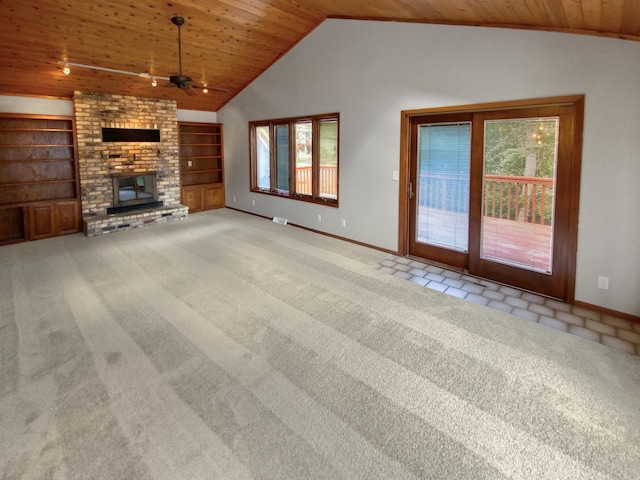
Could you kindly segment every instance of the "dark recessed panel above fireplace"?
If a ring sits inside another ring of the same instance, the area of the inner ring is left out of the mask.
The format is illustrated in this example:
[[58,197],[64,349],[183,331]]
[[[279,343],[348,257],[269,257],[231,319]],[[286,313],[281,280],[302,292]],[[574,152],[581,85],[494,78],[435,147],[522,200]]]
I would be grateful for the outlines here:
[[156,129],[143,129],[121,128],[102,128],[102,138],[103,142],[160,142],[160,130]]

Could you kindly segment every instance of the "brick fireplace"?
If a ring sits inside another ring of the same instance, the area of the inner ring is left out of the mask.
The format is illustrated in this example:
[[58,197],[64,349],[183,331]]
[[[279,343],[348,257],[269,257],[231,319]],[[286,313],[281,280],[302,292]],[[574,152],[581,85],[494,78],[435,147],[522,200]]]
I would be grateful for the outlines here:
[[[84,230],[87,235],[97,235],[113,231],[186,218],[188,208],[180,204],[179,148],[176,101],[84,92],[74,92],[74,108],[76,123],[79,172]],[[157,199],[164,206],[108,215],[107,210],[114,207],[114,176],[142,176],[150,172],[154,173]],[[103,129],[118,129],[124,131],[159,131],[159,141],[103,141]]]

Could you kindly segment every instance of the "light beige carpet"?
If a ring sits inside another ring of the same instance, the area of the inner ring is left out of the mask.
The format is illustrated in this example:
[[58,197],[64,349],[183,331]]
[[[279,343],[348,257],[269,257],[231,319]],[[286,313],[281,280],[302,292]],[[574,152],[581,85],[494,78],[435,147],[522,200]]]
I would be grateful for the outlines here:
[[187,221],[88,238],[78,235],[0,247],[0,478],[157,479],[261,478],[266,479],[404,479],[640,479],[640,358],[411,284],[374,270],[383,253],[227,209],[191,215]]

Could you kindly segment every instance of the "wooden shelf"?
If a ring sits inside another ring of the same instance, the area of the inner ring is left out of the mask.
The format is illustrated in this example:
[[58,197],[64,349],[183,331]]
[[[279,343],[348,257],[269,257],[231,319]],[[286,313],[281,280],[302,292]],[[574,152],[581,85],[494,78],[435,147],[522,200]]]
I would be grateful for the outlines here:
[[29,145],[21,144],[0,144],[0,148],[33,148],[35,147],[40,148],[63,147],[70,148],[75,146],[72,144],[27,144]]
[[[25,130],[30,132],[39,131],[48,131],[52,130],[57,131],[74,132],[74,126],[69,124],[69,120],[73,121],[72,117],[67,116],[51,115],[11,114],[4,114],[0,119],[0,131],[5,130]],[[34,125],[34,118],[38,123]]]
[[[214,132],[206,131],[188,131],[189,127],[189,126],[188,122],[181,122],[181,124],[183,128],[180,132],[180,135],[197,135],[216,136],[221,136],[221,134],[218,134]],[[217,125],[215,124],[201,124],[204,125]],[[203,128],[207,129],[210,127],[205,127]]]
[[75,158],[74,117],[12,114],[0,114],[0,218],[2,225],[0,229],[0,244],[37,239],[80,231],[80,206],[77,162]]
[[221,124],[208,123],[190,122],[180,122],[180,134],[199,134],[211,136],[215,136],[216,135],[221,136],[221,132],[216,132],[211,130],[211,126],[216,126],[221,127]]
[[[51,200],[44,200],[46,201],[26,202],[21,202],[9,203],[0,205],[0,210],[9,209],[7,208],[27,207],[30,205],[34,205],[40,203],[46,204],[51,202]],[[65,201],[66,202],[70,202],[77,201],[77,198],[73,197],[61,197],[55,199],[55,202]]]
[[4,183],[0,183],[0,188],[9,187],[19,186],[24,185],[40,185],[44,184],[63,183],[74,183],[76,182],[75,178],[71,179],[62,179],[50,180],[28,181],[24,182]]
[[218,172],[208,172],[206,173],[201,173],[190,175],[187,173],[184,174],[181,181],[182,186],[208,185],[213,184],[219,185],[223,183],[222,175]]
[[189,207],[190,213],[224,206],[223,138],[222,131],[222,125],[218,124],[179,122],[181,189],[182,203]]
[[24,163],[39,162],[37,163],[44,162],[55,162],[64,163],[75,162],[75,159],[65,158],[42,158],[40,159],[17,159],[5,160],[7,159],[0,160],[0,165],[4,164],[15,163]]
[[221,146],[221,144],[217,143],[181,143],[181,146]]
[[183,172],[181,173],[188,174],[215,172],[222,172],[222,169],[203,169],[201,170],[183,170]]

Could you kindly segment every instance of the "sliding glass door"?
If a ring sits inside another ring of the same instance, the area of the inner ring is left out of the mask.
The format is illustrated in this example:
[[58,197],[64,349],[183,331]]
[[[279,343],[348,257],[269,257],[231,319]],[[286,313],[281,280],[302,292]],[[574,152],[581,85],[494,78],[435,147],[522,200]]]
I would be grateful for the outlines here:
[[552,273],[553,231],[553,219],[555,195],[558,136],[558,117],[540,118],[489,120],[484,122],[484,149],[483,153],[481,237],[480,258],[545,273]]
[[575,114],[573,106],[556,105],[541,107],[415,116],[410,119],[411,139],[411,154],[409,178],[409,254],[466,269],[472,274],[559,298],[565,298],[567,293],[567,276],[572,264],[565,247],[571,231],[568,213],[576,192],[572,191],[572,148],[574,137]]
[[412,137],[415,149],[414,168],[411,193],[414,206],[411,241],[411,251],[415,255],[456,266],[465,266],[467,261],[469,234],[469,212],[471,141],[471,121],[463,116],[458,119],[446,116],[425,118],[426,122],[416,121],[412,129]]

